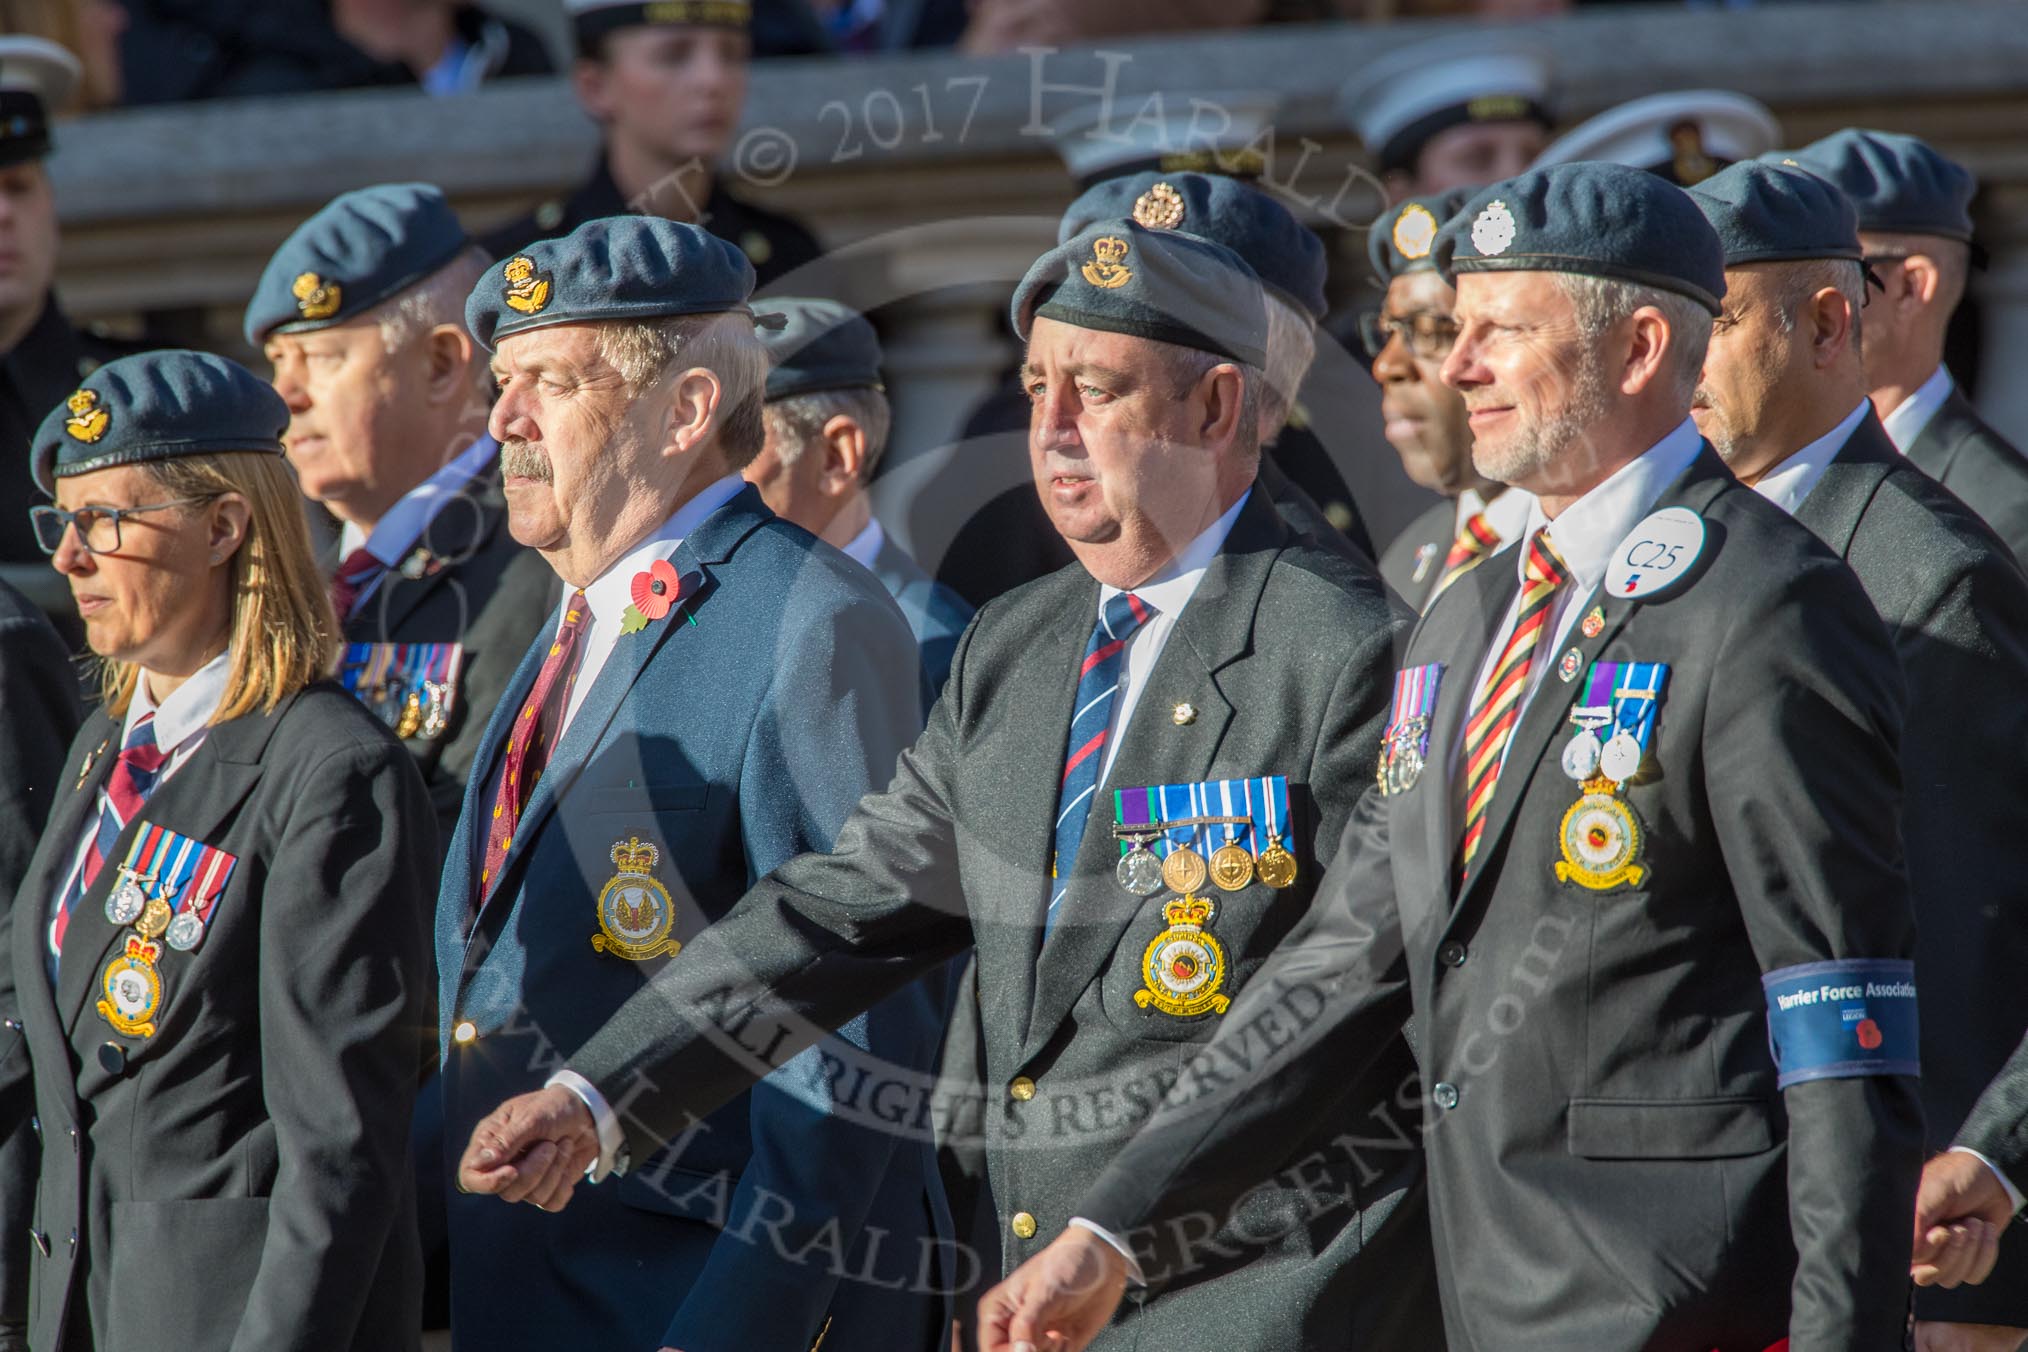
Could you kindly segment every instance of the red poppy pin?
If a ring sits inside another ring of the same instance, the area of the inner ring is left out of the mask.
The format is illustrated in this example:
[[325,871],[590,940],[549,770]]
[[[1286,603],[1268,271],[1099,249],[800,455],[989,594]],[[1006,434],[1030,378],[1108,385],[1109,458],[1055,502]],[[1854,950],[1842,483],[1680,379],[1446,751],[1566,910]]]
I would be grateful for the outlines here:
[[657,560],[647,569],[636,574],[631,581],[631,605],[622,613],[621,634],[631,634],[645,629],[650,622],[663,620],[683,597],[683,582],[671,563],[665,560]]

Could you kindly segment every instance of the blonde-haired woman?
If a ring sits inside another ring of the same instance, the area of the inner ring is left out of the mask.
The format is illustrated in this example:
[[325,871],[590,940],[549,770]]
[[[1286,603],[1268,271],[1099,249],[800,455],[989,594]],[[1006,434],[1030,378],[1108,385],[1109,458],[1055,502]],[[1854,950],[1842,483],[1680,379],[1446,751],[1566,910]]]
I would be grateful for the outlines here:
[[423,923],[437,854],[433,814],[409,756],[370,713],[327,679],[336,629],[279,440],[289,412],[270,387],[233,362],[174,350],[125,358],[102,367],[43,422],[33,445],[35,477],[56,505],[34,508],[38,537],[68,581],[102,672],[103,701],[78,734],[45,832],[10,917],[0,921],[0,1011],[23,1026],[0,1039],[0,1119],[35,1113],[42,1138],[40,1178],[0,1177],[1,1202],[35,1189],[31,1242],[0,1245],[0,1317],[37,1352],[98,1349],[404,1349],[417,1344],[419,1275],[405,1144],[432,999]]

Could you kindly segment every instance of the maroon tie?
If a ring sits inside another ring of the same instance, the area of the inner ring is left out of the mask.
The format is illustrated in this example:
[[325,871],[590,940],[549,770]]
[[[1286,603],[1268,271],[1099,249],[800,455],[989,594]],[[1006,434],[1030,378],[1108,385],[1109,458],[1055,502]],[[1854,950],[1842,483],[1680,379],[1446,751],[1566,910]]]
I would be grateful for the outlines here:
[[574,592],[536,681],[513,723],[491,809],[479,898],[481,906],[488,897],[520,824],[520,815],[552,752],[582,657],[582,636],[590,618],[585,593]]
[[346,556],[333,577],[331,587],[333,604],[341,624],[349,617],[363,588],[383,569],[384,565],[362,545]]

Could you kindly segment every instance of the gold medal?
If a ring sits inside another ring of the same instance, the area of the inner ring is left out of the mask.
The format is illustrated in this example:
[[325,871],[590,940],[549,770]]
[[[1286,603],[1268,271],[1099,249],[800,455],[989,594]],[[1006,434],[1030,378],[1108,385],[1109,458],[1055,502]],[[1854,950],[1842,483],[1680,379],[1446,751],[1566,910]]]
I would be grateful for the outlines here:
[[134,927],[141,938],[152,941],[162,936],[169,926],[172,916],[172,908],[164,898],[158,895],[147,901]]
[[1229,892],[1241,890],[1252,881],[1254,873],[1254,859],[1250,851],[1237,843],[1228,843],[1211,856],[1209,867],[1211,880],[1221,889]]
[[1296,880],[1298,869],[1296,858],[1284,848],[1279,839],[1275,839],[1258,855],[1257,870],[1260,880],[1271,888],[1280,889],[1288,887]]
[[419,692],[411,690],[406,695],[395,729],[398,738],[407,739],[415,735],[423,723],[423,711]]
[[1172,846],[1164,861],[1162,873],[1164,883],[1174,891],[1186,894],[1196,893],[1204,884],[1208,875],[1205,859],[1188,845]]
[[649,873],[659,859],[658,847],[634,837],[614,845],[609,855],[619,869],[598,894],[597,914],[600,931],[591,941],[595,951],[638,962],[676,953],[683,945],[671,936],[675,918],[673,901],[667,888]]

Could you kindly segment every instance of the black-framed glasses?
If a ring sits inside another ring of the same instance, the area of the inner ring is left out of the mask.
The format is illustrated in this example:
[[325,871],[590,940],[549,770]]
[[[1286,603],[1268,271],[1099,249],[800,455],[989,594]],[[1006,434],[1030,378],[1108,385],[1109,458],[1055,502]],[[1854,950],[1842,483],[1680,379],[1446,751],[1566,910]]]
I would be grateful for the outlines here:
[[121,547],[121,520],[126,517],[171,508],[198,504],[210,500],[206,495],[123,508],[87,505],[71,512],[51,505],[38,505],[28,509],[38,544],[46,554],[53,555],[61,545],[66,530],[74,527],[82,547],[91,554],[117,553]]
[[1399,336],[1412,355],[1423,360],[1440,361],[1446,357],[1455,343],[1461,327],[1451,318],[1433,311],[1423,310],[1400,316],[1390,316],[1376,310],[1362,315],[1360,323],[1361,335],[1371,359],[1377,359],[1393,338]]

